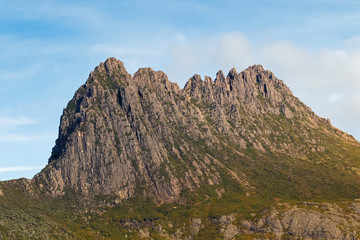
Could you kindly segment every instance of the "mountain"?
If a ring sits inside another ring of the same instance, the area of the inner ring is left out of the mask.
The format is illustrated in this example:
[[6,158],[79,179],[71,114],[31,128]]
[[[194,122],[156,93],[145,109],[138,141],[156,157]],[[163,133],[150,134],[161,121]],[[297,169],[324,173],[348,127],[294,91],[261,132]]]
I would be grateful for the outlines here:
[[[59,135],[46,167],[31,180],[22,179],[0,183],[0,232],[5,239],[19,238],[101,239],[152,238],[188,239],[231,238],[299,238],[355,239],[360,232],[360,175],[360,144],[351,136],[332,126],[329,120],[321,118],[292,94],[289,88],[271,72],[258,65],[254,65],[239,73],[233,67],[226,77],[222,71],[218,72],[214,81],[206,76],[204,80],[198,75],[191,77],[183,89],[169,81],[165,73],[142,67],[133,76],[127,72],[122,62],[110,57],[91,72],[85,84],[79,88],[64,110],[60,120]],[[14,226],[21,226],[24,231],[16,230]]]

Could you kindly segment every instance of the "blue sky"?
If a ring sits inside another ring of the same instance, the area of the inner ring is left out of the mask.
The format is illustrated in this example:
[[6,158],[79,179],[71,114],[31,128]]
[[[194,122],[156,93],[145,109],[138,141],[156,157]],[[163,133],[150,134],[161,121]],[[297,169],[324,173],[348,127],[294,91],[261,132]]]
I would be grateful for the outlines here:
[[358,123],[360,116],[360,2],[348,0],[258,1],[158,1],[49,1],[36,0],[12,1],[0,0],[0,180],[24,177],[30,178],[46,164],[57,136],[60,114],[78,87],[85,82],[90,71],[107,57],[114,56],[122,60],[130,73],[134,73],[139,67],[149,67],[166,72],[170,80],[176,82],[182,87],[190,76],[196,73],[213,77],[220,68],[226,72],[235,67],[240,71],[253,64],[260,64],[274,72],[277,77],[284,80],[296,96],[308,105],[319,115],[330,119],[334,125],[360,139],[360,127]]

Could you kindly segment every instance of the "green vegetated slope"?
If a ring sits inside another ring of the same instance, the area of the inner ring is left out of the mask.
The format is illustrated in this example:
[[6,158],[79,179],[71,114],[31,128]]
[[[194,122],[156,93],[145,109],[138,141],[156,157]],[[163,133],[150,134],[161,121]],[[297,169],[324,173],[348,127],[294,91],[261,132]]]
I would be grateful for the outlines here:
[[[360,144],[352,137],[333,127],[328,120],[320,118],[292,94],[286,86],[270,72],[257,65],[252,66],[240,73],[232,69],[226,77],[220,70],[214,82],[207,76],[204,81],[197,74],[192,77],[183,89],[168,81],[165,74],[148,69],[141,69],[132,76],[127,73],[122,63],[116,59],[110,58],[95,69],[86,83],[77,91],[65,110],[61,119],[58,139],[47,167],[32,180],[22,179],[0,183],[0,227],[1,239],[104,239],[179,238],[210,239],[223,238],[228,232],[221,227],[226,223],[220,217],[235,213],[236,217],[232,224],[242,230],[245,220],[253,221],[274,208],[281,212],[286,210],[286,206],[297,206],[300,202],[330,203],[338,205],[347,212],[351,202],[360,197]],[[270,231],[259,233],[238,232],[235,236],[242,240],[254,236],[273,238],[274,234]],[[198,229],[194,219],[202,219]],[[291,233],[282,233],[283,239]]]

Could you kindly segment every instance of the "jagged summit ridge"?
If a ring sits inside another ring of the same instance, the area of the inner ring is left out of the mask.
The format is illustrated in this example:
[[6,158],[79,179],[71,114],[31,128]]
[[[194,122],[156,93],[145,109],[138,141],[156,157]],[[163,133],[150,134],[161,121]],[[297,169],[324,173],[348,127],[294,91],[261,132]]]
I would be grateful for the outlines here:
[[[227,101],[228,105],[240,98],[244,106],[253,111],[254,112],[264,112],[269,111],[277,114],[282,113],[291,118],[296,112],[296,110],[291,112],[289,108],[297,108],[295,101],[296,101],[288,87],[280,80],[275,77],[273,73],[269,71],[265,71],[261,65],[253,65],[239,74],[235,68],[231,69],[226,77],[221,70],[217,73],[214,81],[212,81],[210,77],[205,76],[205,81],[202,80],[200,76],[196,74],[185,84],[184,91],[193,98],[201,99],[205,99],[208,101]],[[265,102],[259,103],[259,98],[264,98]],[[311,111],[308,107],[305,111]]]
[[49,239],[97,239],[101,238],[144,239],[212,239],[257,238],[286,239],[290,238],[319,239],[360,239],[360,143],[350,136],[335,128],[327,120],[320,118],[291,93],[284,83],[258,64],[239,72],[234,68],[226,75],[220,70],[213,80],[206,75],[203,79],[195,73],[182,90],[168,79],[165,73],[148,68],[142,68],[132,75],[127,72],[123,63],[115,58],[109,58],[94,69],[83,86],[79,88],[64,110],[61,118],[58,137],[47,166],[31,180],[23,179],[0,182],[0,239]]
[[[147,68],[141,68],[132,76],[126,70],[123,63],[115,58],[109,58],[94,69],[84,85],[79,88],[65,109],[60,121],[59,135],[46,168],[33,179],[53,196],[62,195],[67,187],[86,195],[98,194],[115,195],[121,199],[136,197],[150,197],[160,203],[184,201],[184,193],[195,192],[201,188],[210,189],[221,197],[230,185],[236,185],[239,191],[252,191],[262,186],[252,171],[259,164],[247,156],[249,150],[255,156],[284,154],[293,158],[307,158],[309,152],[322,152],[326,150],[319,142],[313,129],[326,128],[329,136],[335,137],[334,129],[325,121],[317,116],[306,106],[293,96],[288,87],[272,73],[259,65],[254,65],[239,73],[233,67],[226,77],[222,71],[217,72],[214,82],[209,76],[202,80],[200,76],[195,74],[181,90],[176,83],[171,83],[165,73]],[[285,131],[294,127],[299,128],[296,136],[290,135]],[[301,145],[293,139],[302,139]]]

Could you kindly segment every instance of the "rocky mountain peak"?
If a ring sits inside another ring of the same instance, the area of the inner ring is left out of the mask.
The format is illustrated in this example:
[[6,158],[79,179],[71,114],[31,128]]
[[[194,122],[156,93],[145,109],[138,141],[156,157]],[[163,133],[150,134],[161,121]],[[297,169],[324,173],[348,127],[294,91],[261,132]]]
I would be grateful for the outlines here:
[[[273,154],[285,154],[294,158],[309,154],[308,149],[314,149],[314,153],[325,151],[312,129],[321,128],[328,129],[326,134],[333,136],[334,129],[318,117],[294,96],[281,80],[277,79],[270,71],[266,71],[259,65],[254,65],[239,73],[233,67],[226,77],[221,70],[216,74],[215,82],[206,76],[204,81],[196,73],[181,90],[177,84],[170,82],[165,73],[148,68],[141,68],[132,76],[128,74],[122,62],[114,58],[109,58],[91,73],[86,83],[78,89],[73,98],[65,109],[61,118],[58,137],[47,167],[32,180],[39,183],[53,196],[63,195],[67,186],[85,195],[114,194],[122,200],[138,196],[153,198],[157,203],[181,202],[184,193],[195,192],[201,187],[213,189],[220,197],[224,191],[221,182],[228,181],[237,185],[244,191],[250,191],[258,184],[256,178],[246,167],[245,155],[250,151],[255,155],[270,160],[265,156]],[[295,135],[288,135],[287,130],[297,128]],[[241,167],[236,161],[245,163]],[[300,143],[293,139],[302,139]],[[238,166],[233,169],[227,166]]]
[[[109,75],[113,75],[116,73],[124,74],[128,74],[123,62],[118,59],[113,57],[109,57],[109,58],[105,60],[105,62],[100,64],[98,68],[104,68]],[[95,71],[97,70],[96,68]]]
[[199,87],[200,86],[201,88],[204,84],[203,80],[202,80],[200,75],[196,74],[194,74],[186,83],[184,87],[184,91],[188,93],[188,94],[192,94],[191,92],[195,89]]
[[170,82],[167,76],[164,72],[160,71],[155,71],[151,68],[140,68],[134,75],[133,79],[135,83],[139,86],[143,88],[146,87],[150,88],[155,89],[158,91],[162,90],[165,91],[178,91],[180,90],[179,86],[175,83]]
[[263,72],[265,71],[262,65],[256,64],[253,65],[248,67],[246,70],[249,70],[247,71],[258,73]]
[[219,84],[224,83],[225,83],[226,78],[222,70],[220,70],[216,73],[216,77],[214,81],[214,82]]
[[206,75],[203,81],[197,73],[190,78],[183,89],[170,81],[165,73],[148,68],[141,68],[132,76],[128,74],[122,62],[114,58],[109,58],[92,71],[86,82],[76,92],[64,110],[60,120],[59,134],[47,166],[31,180],[23,179],[0,182],[0,239],[107,239],[116,237],[122,239],[251,239],[255,236],[259,239],[360,239],[360,142],[330,124],[329,120],[320,118],[308,107],[292,94],[288,87],[271,72],[256,64],[238,73],[234,67],[225,77],[223,71],[218,72],[214,81]]
[[234,68],[233,68],[229,71],[228,76],[229,77],[233,79],[238,75],[238,73],[236,69]]

